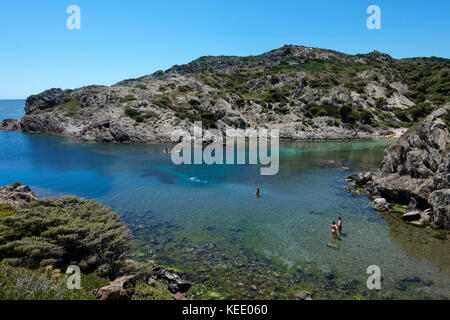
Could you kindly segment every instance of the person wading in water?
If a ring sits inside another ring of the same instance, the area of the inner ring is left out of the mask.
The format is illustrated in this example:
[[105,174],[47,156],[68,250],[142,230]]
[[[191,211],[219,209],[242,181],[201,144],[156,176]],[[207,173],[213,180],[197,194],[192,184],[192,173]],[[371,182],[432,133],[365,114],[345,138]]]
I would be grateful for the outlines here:
[[342,235],[342,219],[340,216],[338,219],[338,223],[337,225],[339,233],[339,235]]
[[331,230],[333,238],[336,239],[337,237],[337,227],[335,222],[334,220],[331,226]]

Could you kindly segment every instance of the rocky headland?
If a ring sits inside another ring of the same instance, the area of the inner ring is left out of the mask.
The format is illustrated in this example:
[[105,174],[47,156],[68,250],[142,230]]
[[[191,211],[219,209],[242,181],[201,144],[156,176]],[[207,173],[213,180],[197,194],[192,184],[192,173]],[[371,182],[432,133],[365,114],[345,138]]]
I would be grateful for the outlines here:
[[385,150],[385,156],[379,171],[353,174],[347,177],[347,181],[356,188],[357,193],[370,196],[373,200],[372,206],[378,211],[402,211],[402,219],[415,225],[422,226],[430,224],[435,227],[440,228],[450,229],[450,135],[449,131],[450,123],[450,104],[433,112],[417,125],[409,130],[394,144]]
[[0,125],[0,129],[36,133],[47,133],[68,136],[84,141],[104,143],[115,142],[127,142],[140,143],[171,141],[171,133],[177,129],[190,130],[193,121],[203,121],[203,128],[217,128],[223,132],[229,128],[280,128],[280,138],[294,140],[341,140],[354,139],[361,136],[390,134],[389,129],[407,127],[449,101],[450,64],[448,59],[432,58],[395,59],[386,54],[375,51],[368,54],[351,55],[329,50],[301,46],[287,45],[257,56],[240,57],[232,56],[205,56],[185,65],[176,65],[165,71],[161,71],[139,78],[122,81],[112,86],[88,86],[73,90],[51,89],[39,94],[28,97],[25,108],[25,115],[21,120],[5,119]]

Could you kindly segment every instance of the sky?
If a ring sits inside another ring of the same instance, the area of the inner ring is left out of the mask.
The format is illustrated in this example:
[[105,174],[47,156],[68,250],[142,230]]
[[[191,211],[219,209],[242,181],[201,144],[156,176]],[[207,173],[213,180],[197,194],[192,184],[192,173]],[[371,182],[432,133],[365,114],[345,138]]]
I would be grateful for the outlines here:
[[[21,99],[53,87],[64,88],[75,88],[92,84],[111,85],[121,80],[138,77],[168,68],[175,64],[184,64],[204,55],[256,55],[289,44],[301,45],[335,50],[350,54],[365,53],[375,50],[387,53],[397,58],[424,56],[450,57],[450,1],[446,0],[340,0],[238,0],[133,0],[123,1],[105,0],[0,0],[0,99]],[[378,5],[381,12],[381,29],[367,29],[366,21],[370,15],[366,11],[369,5]],[[70,5],[77,5],[81,11],[81,29],[67,29],[66,22],[70,15],[66,11]]]

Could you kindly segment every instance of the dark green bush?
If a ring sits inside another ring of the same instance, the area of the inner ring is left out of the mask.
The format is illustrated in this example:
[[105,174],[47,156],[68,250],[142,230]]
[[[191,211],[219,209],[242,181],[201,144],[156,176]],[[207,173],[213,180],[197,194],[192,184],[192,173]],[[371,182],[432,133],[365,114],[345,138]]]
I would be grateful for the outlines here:
[[135,87],[139,89],[146,90],[147,88],[147,86],[145,84],[141,83],[140,83],[135,86]]
[[154,104],[160,107],[166,108],[170,108],[172,106],[172,102],[171,102],[170,98],[169,98],[165,96],[162,96],[157,99],[153,101]]
[[410,115],[414,121],[418,121],[418,120],[423,118],[430,114],[433,110],[433,106],[431,104],[427,103],[418,103],[418,104],[409,108]]
[[134,101],[132,100],[137,100],[137,98],[133,95],[129,95],[122,97],[118,100],[123,103],[123,102]]
[[116,274],[123,262],[125,255],[131,247],[131,239],[130,232],[119,219],[117,213],[93,200],[86,200],[71,196],[66,196],[61,198],[41,199],[31,202],[28,208],[17,211],[12,215],[0,218],[0,261],[7,264],[34,269],[48,265],[65,270],[70,264],[77,264],[84,273],[96,272],[99,276],[112,276]]
[[381,98],[376,98],[375,100],[375,104],[377,108],[384,109],[384,107],[388,104],[386,99],[383,97],[379,97]]
[[355,122],[356,118],[352,108],[350,105],[345,105],[339,108],[339,113],[340,117],[343,122],[351,122],[349,123]]

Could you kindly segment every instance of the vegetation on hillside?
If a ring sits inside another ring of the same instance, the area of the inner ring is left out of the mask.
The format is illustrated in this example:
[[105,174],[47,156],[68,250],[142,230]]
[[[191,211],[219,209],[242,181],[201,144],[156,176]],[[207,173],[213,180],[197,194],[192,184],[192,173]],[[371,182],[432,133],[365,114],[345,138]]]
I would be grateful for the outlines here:
[[[79,120],[95,119],[91,127],[113,120],[117,121],[116,115],[123,115],[122,119],[132,118],[135,126],[146,124],[160,128],[177,125],[182,121],[192,122],[201,120],[206,128],[236,127],[240,128],[262,126],[272,123],[299,122],[310,126],[315,123],[314,118],[326,116],[328,125],[368,131],[396,127],[409,127],[426,116],[433,110],[450,102],[450,60],[437,57],[397,59],[376,51],[366,54],[349,55],[331,50],[288,45],[257,56],[242,57],[232,56],[205,56],[184,65],[176,65],[165,71],[159,71],[141,78],[125,80],[111,87],[92,86],[66,91],[51,89],[42,94],[28,97],[26,109],[27,115],[52,112]],[[30,131],[36,129],[31,122]]]

